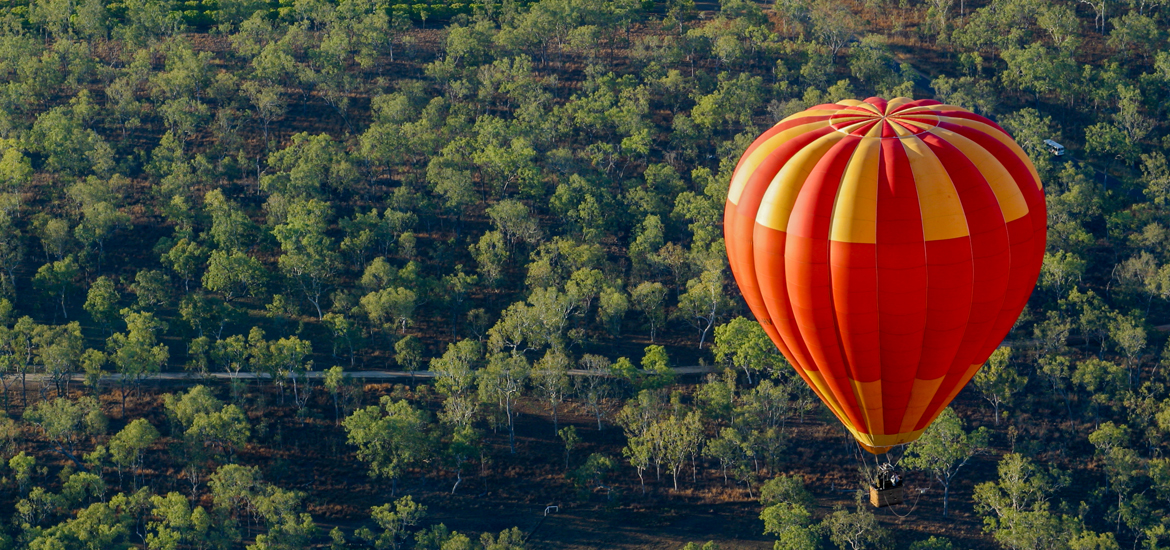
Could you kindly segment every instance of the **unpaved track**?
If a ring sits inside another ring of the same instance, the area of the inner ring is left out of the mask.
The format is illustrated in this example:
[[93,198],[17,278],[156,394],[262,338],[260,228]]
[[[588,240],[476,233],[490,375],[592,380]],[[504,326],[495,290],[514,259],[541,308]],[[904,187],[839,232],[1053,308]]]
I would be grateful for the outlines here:
[[[236,374],[221,372],[202,374],[186,372],[166,372],[142,376],[141,381],[171,381],[196,383],[208,380],[229,380],[234,378],[248,380],[272,378],[270,374],[264,373],[243,372]],[[405,371],[392,371],[378,370],[376,371],[345,371],[346,376],[366,380],[391,380],[412,378],[412,374]],[[686,366],[672,369],[675,375],[699,375],[714,371],[713,366]],[[44,374],[27,374],[26,381],[31,383],[52,382],[52,376]],[[125,376],[115,373],[101,375],[101,383],[121,382]],[[422,379],[430,379],[438,376],[432,371],[418,371],[413,374],[413,378]],[[592,376],[591,372],[581,369],[569,369],[569,376]],[[305,374],[312,379],[321,379],[325,377],[325,371],[310,371]],[[70,381],[84,381],[85,375],[76,373],[67,376]],[[19,374],[7,374],[13,379],[19,380]]]

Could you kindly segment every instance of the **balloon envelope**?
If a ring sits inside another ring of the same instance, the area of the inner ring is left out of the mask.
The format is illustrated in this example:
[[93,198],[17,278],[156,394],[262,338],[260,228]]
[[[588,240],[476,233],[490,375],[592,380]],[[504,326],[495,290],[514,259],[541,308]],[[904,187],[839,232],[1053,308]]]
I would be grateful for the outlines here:
[[1006,336],[1022,311],[1039,275],[1046,243],[1046,206],[1039,176],[1024,152],[1002,128],[982,116],[931,100],[869,98],[816,106],[785,119],[756,139],[740,159],[729,189],[724,228],[730,265],[746,302],[767,333],[808,384],[868,451],[876,453],[916,439],[967,383]]

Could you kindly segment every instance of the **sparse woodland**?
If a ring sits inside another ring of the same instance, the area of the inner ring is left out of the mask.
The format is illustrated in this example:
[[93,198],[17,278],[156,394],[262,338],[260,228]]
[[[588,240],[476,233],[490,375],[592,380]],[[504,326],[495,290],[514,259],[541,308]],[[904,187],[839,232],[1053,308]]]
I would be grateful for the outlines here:
[[[380,549],[661,548],[1121,550],[1170,548],[1170,165],[1167,161],[1170,5],[1164,0],[777,0],[773,3],[614,0],[401,4],[356,0],[124,0],[9,0],[0,5],[0,405],[0,549]],[[745,308],[726,265],[721,222],[728,182],[739,156],[757,134],[784,117],[821,102],[868,96],[934,98],[990,117],[1016,136],[1045,179],[1050,239],[1039,285],[1006,343],[921,441],[891,453],[911,488],[909,504],[875,511],[856,496],[876,467],[797,377]],[[403,371],[390,382],[361,378],[361,371]],[[1066,155],[1051,155],[1044,139],[1063,143]],[[159,380],[159,373],[190,373],[191,379]]]

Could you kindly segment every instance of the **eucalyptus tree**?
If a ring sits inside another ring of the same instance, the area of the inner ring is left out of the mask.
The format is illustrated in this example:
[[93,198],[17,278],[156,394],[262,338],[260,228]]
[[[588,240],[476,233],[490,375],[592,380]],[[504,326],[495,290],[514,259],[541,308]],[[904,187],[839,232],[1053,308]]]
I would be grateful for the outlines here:
[[392,483],[391,496],[396,492],[397,480],[405,473],[406,469],[426,458],[431,444],[426,413],[414,407],[404,400],[395,400],[385,395],[378,405],[357,410],[343,421],[349,443],[357,447],[357,457],[368,464],[370,476],[388,478]]
[[315,199],[304,201],[295,201],[290,204],[283,221],[273,229],[273,234],[280,243],[283,253],[277,262],[288,279],[294,282],[317,311],[319,320],[323,318],[322,298],[332,285],[340,264],[335,241],[325,233],[332,213],[330,204]]
[[170,358],[169,347],[158,342],[159,333],[166,329],[166,324],[156,318],[153,314],[146,312],[137,312],[126,308],[120,312],[127,327],[126,331],[113,334],[106,341],[109,358],[116,366],[120,375],[122,416],[125,416],[126,399],[129,386],[138,387],[146,376],[160,371]]
[[106,276],[101,276],[94,281],[87,294],[87,299],[83,307],[98,324],[108,333],[112,332],[112,325],[118,318],[118,312],[121,308],[117,305],[121,297],[112,279]]
[[550,348],[541,359],[534,364],[530,374],[532,383],[540,398],[550,409],[552,415],[554,434],[559,430],[559,424],[558,411],[571,387],[569,375],[569,368],[573,361],[562,351]]
[[531,372],[531,366],[522,354],[493,353],[489,358],[486,367],[477,374],[478,390],[481,401],[488,403],[496,403],[505,415],[509,434],[510,453],[515,454],[515,426],[514,422],[516,401],[521,397],[526,388]]
[[78,447],[86,436],[101,435],[107,427],[107,420],[101,411],[98,402],[91,397],[83,397],[77,400],[59,397],[55,399],[40,401],[25,410],[24,419],[39,429],[49,441],[55,451],[71,461],[80,469],[85,470],[85,466],[78,457]]
[[970,432],[964,431],[962,421],[954,411],[948,406],[927,429],[920,438],[909,446],[902,463],[905,467],[925,471],[933,475],[943,488],[943,517],[948,513],[949,491],[952,480],[971,458],[988,447],[989,432],[985,427]]

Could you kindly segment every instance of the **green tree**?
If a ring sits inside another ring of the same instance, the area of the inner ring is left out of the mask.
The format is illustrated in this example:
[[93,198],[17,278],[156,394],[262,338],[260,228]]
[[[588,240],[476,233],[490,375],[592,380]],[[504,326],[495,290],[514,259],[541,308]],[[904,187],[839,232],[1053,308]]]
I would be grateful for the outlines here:
[[69,255],[63,259],[46,264],[39,268],[33,280],[34,284],[42,289],[59,302],[62,315],[68,319],[66,305],[67,299],[79,274],[79,268],[73,256]]
[[724,278],[722,269],[706,270],[700,276],[687,282],[686,292],[680,295],[678,308],[673,317],[683,319],[694,326],[700,333],[699,348],[705,343],[706,337],[717,321],[730,306],[730,302],[727,298],[724,289]]
[[124,469],[131,470],[134,474],[135,485],[137,485],[137,476],[141,469],[145,456],[145,452],[160,436],[159,432],[147,420],[140,418],[132,421],[117,434],[111,438],[107,444],[107,448],[111,459],[117,467],[119,478],[121,480]]
[[648,274],[651,268],[653,254],[665,244],[664,237],[664,227],[660,216],[651,214],[646,216],[640,225],[634,241],[630,243],[627,252],[633,267],[635,275]]
[[152,310],[158,307],[167,305],[171,299],[170,294],[171,280],[165,273],[159,270],[144,269],[137,272],[135,276],[135,281],[131,286],[131,290],[136,296],[136,306],[141,310]]
[[1101,405],[1115,406],[1121,402],[1120,398],[1128,387],[1125,370],[1121,365],[1095,358],[1090,358],[1077,364],[1072,373],[1071,379],[1073,383],[1083,388],[1088,395],[1090,404],[1095,416],[1099,415]]
[[76,472],[69,475],[62,485],[61,490],[61,496],[68,506],[74,506],[95,500],[105,501],[106,484],[98,475],[88,472]]
[[262,485],[259,475],[259,467],[234,464],[228,464],[219,467],[210,477],[208,484],[213,501],[215,511],[227,518],[230,523],[236,521],[241,510],[246,509]]
[[403,333],[413,318],[418,301],[418,295],[412,290],[401,287],[393,287],[372,292],[362,297],[360,301],[371,322],[378,326],[392,329],[397,328]]
[[67,395],[69,376],[80,368],[84,347],[84,341],[80,326],[76,321],[65,325],[53,326],[43,325],[36,328],[32,342],[36,347],[36,357],[57,390],[58,396]]
[[661,449],[663,463],[671,473],[674,489],[678,492],[678,478],[684,465],[690,459],[694,468],[694,460],[700,455],[704,438],[700,411],[690,411],[684,417],[674,413],[653,424],[650,431],[652,439],[663,442]]
[[1107,482],[1106,491],[1112,490],[1118,497],[1118,514],[1117,518],[1118,528],[1122,517],[1124,499],[1134,488],[1142,471],[1143,463],[1138,453],[1128,447],[1129,431],[1128,426],[1107,421],[1101,424],[1098,429],[1089,435],[1089,442],[1096,447],[1097,453],[1104,461]]
[[454,328],[460,314],[464,312],[464,302],[478,283],[478,276],[465,273],[462,264],[456,264],[454,271],[442,278],[442,282],[447,292],[446,299],[451,308],[451,321]]
[[415,550],[471,550],[475,548],[472,541],[466,536],[457,532],[451,532],[445,525],[440,523],[426,530],[419,531],[416,535]]
[[1117,112],[1113,114],[1112,122],[1100,122],[1086,128],[1085,133],[1086,152],[1111,154],[1122,159],[1128,164],[1132,164],[1140,158],[1140,143],[1154,127],[1155,121],[1143,114],[1143,101],[1140,91],[1133,86],[1117,85]]
[[539,394],[540,398],[550,409],[554,425],[554,433],[559,432],[558,412],[559,406],[564,401],[566,394],[570,388],[569,369],[571,362],[570,358],[561,351],[549,348],[541,359],[536,362],[531,371],[531,377],[534,388]]
[[506,241],[510,251],[514,251],[518,241],[537,245],[544,237],[537,220],[531,216],[530,210],[521,202],[509,199],[500,201],[487,208],[487,212],[494,225]]
[[223,460],[231,456],[244,447],[251,434],[251,427],[246,414],[238,406],[229,404],[215,410],[195,413],[182,437],[187,454],[187,465],[185,471],[193,490],[199,481],[199,471],[206,460]]
[[33,174],[31,162],[24,154],[15,140],[0,140],[0,189],[5,192],[18,191],[27,183]]
[[83,385],[91,389],[95,397],[99,396],[101,378],[105,374],[104,367],[108,360],[108,356],[99,350],[87,349],[82,355],[80,360],[84,376]]
[[321,299],[331,286],[336,272],[340,264],[334,241],[325,234],[331,212],[330,204],[313,198],[307,201],[297,201],[292,203],[285,215],[285,221],[274,228],[273,233],[281,245],[283,253],[278,262],[285,275],[299,287],[306,298],[316,308],[319,320],[323,318]]
[[35,371],[37,366],[36,357],[36,336],[44,330],[30,317],[24,316],[17,320],[11,329],[7,331],[7,346],[9,353],[3,356],[7,365],[21,375],[22,403],[27,406],[28,402],[27,395],[27,375]]
[[973,379],[975,386],[986,400],[994,406],[995,423],[998,427],[1000,417],[1000,407],[1011,404],[1013,396],[1019,391],[1023,389],[1027,382],[1027,377],[1021,376],[1011,365],[1012,347],[1000,347],[993,352],[985,365],[978,371]]
[[795,475],[791,476],[782,474],[765,482],[760,490],[760,502],[766,507],[782,503],[797,505],[806,508],[812,508],[815,504],[814,497],[809,493],[801,476]]
[[525,543],[526,536],[518,527],[513,527],[502,531],[497,535],[486,533],[481,534],[479,541],[480,545],[486,550],[524,550],[528,547]]
[[211,216],[212,224],[208,232],[211,238],[225,255],[248,248],[254,241],[254,236],[256,232],[255,224],[251,221],[239,204],[227,199],[220,189],[213,189],[204,196],[204,210]]
[[[1025,108],[1001,117],[1000,122],[1003,127],[1010,132],[1020,146],[1027,153],[1041,175],[1046,176],[1054,174],[1056,170],[1056,165],[1043,140],[1051,139],[1060,142],[1061,138],[1058,128],[1051,118],[1031,108]],[[1056,6],[1061,9],[1067,6]]]
[[984,516],[985,531],[989,532],[1002,545],[1013,549],[1034,548],[1059,548],[1067,539],[1072,530],[1067,517],[1050,513],[1048,500],[1053,491],[1065,483],[1064,476],[1057,472],[1045,472],[1029,459],[1013,453],[1004,456],[998,466],[999,480],[980,484],[975,487],[974,496],[977,512]]
[[851,47],[848,55],[849,59],[849,66],[853,76],[869,87],[876,90],[882,90],[890,88],[898,84],[897,76],[891,68],[894,64],[884,36],[870,34],[862,37],[857,44]]
[[201,268],[206,264],[207,249],[197,243],[184,238],[178,241],[165,253],[161,257],[161,261],[183,279],[184,291],[190,292],[190,281],[194,279],[199,280]]
[[641,364],[643,373],[646,377],[643,386],[651,388],[660,388],[667,387],[673,384],[675,380],[675,375],[669,364],[669,358],[664,347],[656,345],[652,345],[645,348]]
[[827,532],[830,540],[842,550],[861,550],[871,548],[880,548],[888,537],[888,533],[877,521],[876,516],[859,501],[855,510],[851,512],[842,507],[838,506],[834,512],[825,517],[821,524],[822,528]]
[[55,451],[69,459],[80,468],[85,468],[76,455],[77,444],[87,435],[98,435],[106,429],[107,421],[100,409],[97,401],[89,396],[75,400],[59,397],[51,401],[41,401],[25,410],[24,419],[38,428],[51,443]]
[[194,330],[197,338],[208,337],[215,337],[218,342],[222,341],[222,334],[233,312],[232,308],[216,297],[208,296],[201,292],[196,291],[183,297],[179,304],[178,311],[180,317]]
[[[718,461],[724,480],[726,486],[728,471],[737,472],[744,471],[743,466],[745,455],[745,443],[738,430],[728,427],[719,429],[718,436],[709,440],[703,450],[703,455]],[[747,467],[746,471],[750,471],[754,476],[754,471]],[[748,486],[750,492],[750,482]]]
[[607,493],[612,492],[611,488],[605,485],[606,477],[615,467],[614,461],[607,456],[599,453],[594,453],[589,456],[581,467],[574,471],[574,478],[578,486],[587,489],[606,489]]
[[774,375],[788,372],[783,370],[787,365],[787,361],[778,351],[759,323],[742,317],[736,317],[728,322],[716,327],[713,350],[716,362],[744,371],[748,384],[753,384],[753,372],[766,371]]
[[944,488],[943,503],[943,516],[947,515],[950,484],[959,471],[970,459],[988,445],[989,434],[985,427],[971,432],[964,432],[962,421],[952,408],[947,407],[927,429],[920,438],[909,446],[902,463],[905,467],[928,472],[934,476]]
[[24,252],[23,233],[15,226],[12,216],[0,211],[0,292],[7,294],[15,293],[16,289],[15,271],[23,260]]
[[357,537],[366,541],[379,550],[389,549],[398,550],[410,536],[410,529],[417,526],[426,514],[426,507],[413,501],[411,496],[407,495],[390,504],[372,507],[371,516],[381,532],[375,532],[368,528],[362,528],[355,533]]
[[652,343],[655,339],[657,329],[663,326],[665,319],[665,301],[667,290],[663,284],[658,282],[643,282],[633,289],[630,294],[630,302],[634,309],[642,312],[650,326],[650,337]]
[[29,548],[129,548],[130,527],[133,522],[127,509],[132,507],[126,495],[116,495],[109,503],[101,502],[95,503],[77,511],[75,518],[68,519],[39,532],[29,543]]
[[285,116],[288,105],[287,100],[282,96],[280,87],[255,80],[247,80],[242,83],[241,89],[254,108],[254,116],[262,121],[265,144],[269,142],[269,127],[272,122],[281,119]]
[[215,397],[210,388],[202,385],[196,385],[186,392],[177,395],[171,394],[164,394],[162,400],[166,414],[171,424],[173,432],[181,432],[191,427],[197,414],[208,414],[221,410],[224,405],[222,401]]
[[333,358],[337,357],[339,348],[348,348],[351,366],[355,365],[357,348],[361,345],[362,337],[362,329],[357,322],[342,314],[336,313],[326,313],[322,319],[323,323],[329,330],[333,337]]
[[774,545],[774,550],[818,550],[821,545],[821,535],[819,526],[814,523],[812,515],[803,505],[789,502],[779,502],[764,508],[759,518],[764,521],[764,533],[775,535],[778,539]]
[[1037,24],[1046,31],[1054,44],[1059,48],[1066,51],[1073,51],[1079,43],[1078,37],[1080,29],[1080,22],[1075,11],[1071,6],[1063,5],[1047,5],[1040,13],[1037,18]]
[[478,265],[478,269],[483,281],[494,287],[502,278],[509,255],[501,233],[497,231],[488,231],[481,236],[479,240],[471,245],[470,250]]
[[928,539],[922,540],[914,542],[909,548],[912,550],[954,550],[954,546],[949,539],[932,536]]
[[264,341],[261,333],[257,333],[254,339],[250,333],[251,359],[254,365],[266,371],[280,390],[282,403],[284,398],[284,386],[291,380],[294,392],[294,399],[299,409],[303,410],[307,397],[311,391],[306,373],[312,370],[312,361],[307,359],[312,353],[311,342],[292,336],[272,341]]
[[599,293],[597,317],[598,321],[608,332],[611,336],[616,337],[620,335],[623,322],[626,314],[630,307],[630,299],[620,286],[605,285]]
[[385,395],[378,405],[358,410],[348,417],[342,423],[348,435],[349,444],[357,446],[357,457],[369,465],[371,477],[383,477],[392,480],[392,495],[396,489],[396,482],[410,465],[425,458],[430,442],[427,428],[429,424],[425,412],[418,410],[403,400],[396,401]]
[[1079,282],[1085,271],[1086,262],[1075,254],[1063,251],[1045,254],[1041,274],[1041,287],[1053,290],[1062,295],[1070,285]]
[[108,332],[112,331],[112,323],[118,319],[117,313],[120,309],[117,304],[121,297],[111,279],[105,276],[101,276],[94,281],[88,292],[86,301],[83,307],[100,326]]
[[1072,288],[1064,305],[1074,314],[1079,313],[1077,320],[1077,327],[1085,339],[1087,344],[1096,341],[1099,345],[1099,352],[1103,352],[1109,333],[1109,323],[1116,314],[1092,289],[1082,293],[1076,288]]
[[335,411],[335,424],[340,426],[340,399],[344,386],[348,384],[351,378],[345,373],[343,368],[339,366],[334,366],[324,372],[324,386],[331,395]]
[[265,485],[253,499],[251,503],[263,518],[268,528],[267,533],[256,536],[255,544],[246,546],[248,550],[293,550],[308,547],[317,533],[318,529],[310,514],[301,512],[304,493],[286,490],[270,485]]
[[151,496],[150,501],[152,505],[151,514],[156,519],[147,523],[146,546],[149,550],[177,550],[184,544],[198,547],[212,541],[212,530],[215,524],[214,518],[201,506],[192,507],[188,499],[179,493],[171,492],[164,496],[158,495]]
[[628,433],[626,446],[622,450],[622,454],[636,470],[638,475],[643,495],[647,494],[646,493],[644,478],[645,471],[649,468],[655,457],[655,442],[645,435],[632,435]]
[[261,263],[256,259],[239,251],[226,252],[221,249],[211,252],[206,271],[202,279],[204,287],[211,291],[220,293],[227,303],[245,294],[256,296],[262,291],[264,283],[267,278],[267,272]]
[[834,56],[843,47],[853,38],[854,34],[860,26],[860,20],[846,6],[826,0],[820,0],[811,4],[808,15],[812,23],[813,29],[823,45],[829,48]]
[[522,355],[495,353],[490,356],[486,367],[477,373],[478,389],[481,401],[488,403],[496,403],[505,415],[508,427],[510,451],[515,455],[515,440],[514,409],[516,401],[524,392],[532,367]]
[[440,418],[443,422],[459,427],[469,428],[476,410],[476,403],[474,392],[477,387],[475,381],[477,374],[475,367],[483,355],[482,347],[479,342],[466,339],[448,345],[447,349],[442,356],[432,359],[429,370],[435,373],[435,389],[445,397]]
[[78,241],[87,246],[96,245],[98,256],[97,269],[101,270],[101,260],[104,256],[104,243],[120,228],[127,228],[131,226],[131,219],[129,215],[120,211],[108,202],[100,202],[88,205],[82,207],[83,219],[75,229],[74,233]]
[[614,391],[612,380],[611,362],[605,357],[586,353],[579,361],[580,366],[586,371],[584,375],[573,378],[575,392],[582,398],[594,414],[598,426],[598,430],[602,430],[602,419],[605,413],[603,406],[604,401]]
[[[1157,207],[1164,207],[1170,194],[1170,166],[1164,154],[1156,151],[1149,154],[1141,154],[1143,181],[1145,187],[1143,192]],[[1170,68],[1170,53],[1166,58]]]
[[571,451],[582,441],[577,431],[575,426],[568,426],[557,431],[557,435],[564,447],[565,467],[567,471],[569,467]]
[[29,455],[24,451],[23,450],[11,457],[7,462],[8,467],[11,471],[14,480],[21,494],[26,494],[33,475],[35,471],[36,457]]
[[[550,292],[542,292],[540,297],[552,299],[545,301],[546,309],[542,312],[537,312],[535,307],[520,301],[513,303],[503,311],[498,321],[488,331],[488,347],[492,350],[501,350],[508,348],[512,354],[522,354],[534,349],[538,349],[547,343],[548,334],[542,325],[541,313],[548,313],[550,317],[558,312],[565,313],[559,306],[572,307],[568,299],[554,290]],[[558,315],[562,320],[566,317]],[[558,345],[553,348],[560,349]]]
[[1147,343],[1147,334],[1143,326],[1143,320],[1130,315],[1116,314],[1109,324],[1109,338],[1114,343],[1125,358],[1125,366],[1128,376],[1128,384],[1132,387],[1135,382],[1135,370],[1140,371],[1140,359]]
[[66,259],[73,247],[72,237],[69,222],[65,220],[51,217],[41,217],[35,221],[34,230],[40,241],[47,258],[50,262],[54,260],[59,261]]
[[37,116],[25,143],[33,144],[32,152],[40,153],[46,157],[45,166],[49,171],[73,175],[83,175],[89,172],[108,175],[114,166],[112,147],[91,129],[85,127],[80,115],[93,104],[83,97],[88,98],[88,91],[83,91],[68,105],[61,105],[43,112]]
[[116,365],[121,376],[121,391],[122,415],[125,416],[126,395],[129,386],[139,386],[144,377],[159,372],[169,359],[169,348],[164,344],[159,343],[157,334],[166,328],[166,324],[158,320],[151,313],[137,312],[126,308],[120,311],[128,331],[112,334],[106,342],[110,360]]
[[1159,42],[1161,33],[1155,19],[1135,11],[1113,19],[1113,28],[1110,33],[1107,44],[1119,52],[1122,56],[1128,57],[1135,53],[1140,53],[1144,57],[1148,57],[1152,50]]
[[280,172],[261,178],[260,185],[263,190],[284,195],[290,198],[309,198],[319,196],[327,185],[335,190],[344,191],[357,179],[357,173],[342,145],[333,140],[328,134],[311,135],[305,132],[292,135],[291,142],[286,148],[270,153],[267,164]]
[[402,368],[410,374],[412,382],[415,374],[423,364],[425,359],[424,354],[424,348],[421,340],[413,335],[409,335],[396,342],[394,346],[395,352],[395,360]]

